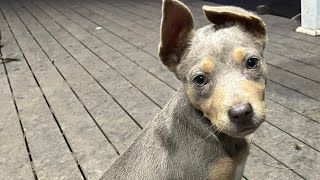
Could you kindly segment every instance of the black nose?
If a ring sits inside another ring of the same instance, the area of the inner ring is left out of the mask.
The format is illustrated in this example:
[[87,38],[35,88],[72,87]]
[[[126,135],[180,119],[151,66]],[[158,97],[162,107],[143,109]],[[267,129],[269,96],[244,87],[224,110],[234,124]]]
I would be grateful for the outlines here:
[[249,124],[251,119],[253,115],[253,111],[252,107],[250,103],[245,103],[247,104],[238,104],[230,108],[228,112],[229,119],[233,122],[239,124],[244,124],[242,125]]

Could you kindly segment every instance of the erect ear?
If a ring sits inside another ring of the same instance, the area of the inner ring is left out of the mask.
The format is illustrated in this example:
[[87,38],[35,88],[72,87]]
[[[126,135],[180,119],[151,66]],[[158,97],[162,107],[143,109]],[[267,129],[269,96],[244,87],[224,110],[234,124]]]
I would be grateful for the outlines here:
[[183,53],[187,47],[189,42],[193,36],[194,29],[194,25],[192,15],[189,9],[182,3],[177,0],[163,0],[162,11],[162,17],[160,31],[161,29],[160,37],[159,52],[159,56],[164,65],[166,65],[171,71],[175,71],[178,64]]
[[257,16],[256,15],[241,8],[230,6],[206,6],[206,5],[202,7],[205,14],[209,21],[210,21],[215,24],[220,25],[231,22],[238,23],[245,27],[247,31],[251,32],[254,35],[260,37],[265,37],[266,35],[266,27],[263,21]]

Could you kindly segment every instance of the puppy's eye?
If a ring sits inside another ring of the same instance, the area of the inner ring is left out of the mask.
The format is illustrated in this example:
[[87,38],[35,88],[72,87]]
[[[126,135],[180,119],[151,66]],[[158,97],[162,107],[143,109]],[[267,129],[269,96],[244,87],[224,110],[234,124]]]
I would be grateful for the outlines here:
[[258,66],[259,60],[256,58],[251,58],[246,61],[246,65],[247,69],[254,69]]
[[206,85],[208,81],[206,77],[202,75],[200,75],[196,76],[193,80],[193,81],[197,86],[201,87],[205,85],[205,83]]

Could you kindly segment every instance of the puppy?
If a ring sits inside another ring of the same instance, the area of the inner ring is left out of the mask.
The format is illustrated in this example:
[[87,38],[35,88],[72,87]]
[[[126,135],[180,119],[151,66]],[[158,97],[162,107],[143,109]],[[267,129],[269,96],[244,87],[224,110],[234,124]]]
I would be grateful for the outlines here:
[[175,75],[184,84],[163,109],[149,124],[132,144],[111,166],[102,177],[103,180],[163,180],[167,179],[174,180],[202,180],[206,179],[231,180],[241,180],[250,142],[247,137],[254,132],[265,119],[265,87],[267,79],[267,69],[263,54],[266,42],[266,27],[262,20],[255,15],[240,8],[224,6],[220,7],[203,6],[204,14],[212,24],[199,29],[195,31],[192,13],[184,4],[176,0],[163,0],[161,31],[159,54],[160,59]]

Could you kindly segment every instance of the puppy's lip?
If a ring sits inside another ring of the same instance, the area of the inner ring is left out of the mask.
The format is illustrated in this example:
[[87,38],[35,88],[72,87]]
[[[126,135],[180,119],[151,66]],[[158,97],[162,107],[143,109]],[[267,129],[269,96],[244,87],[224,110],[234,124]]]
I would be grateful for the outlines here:
[[261,120],[258,124],[246,125],[247,126],[238,127],[238,129],[237,134],[243,136],[248,135],[256,131],[259,127],[262,122],[264,122],[264,120]]
[[253,133],[254,133],[257,128],[258,127],[254,128],[245,128],[240,130],[235,133],[235,137],[244,137]]
[[246,126],[248,127],[244,127],[239,130],[238,133],[245,134],[249,134],[255,131],[258,127],[259,126]]

